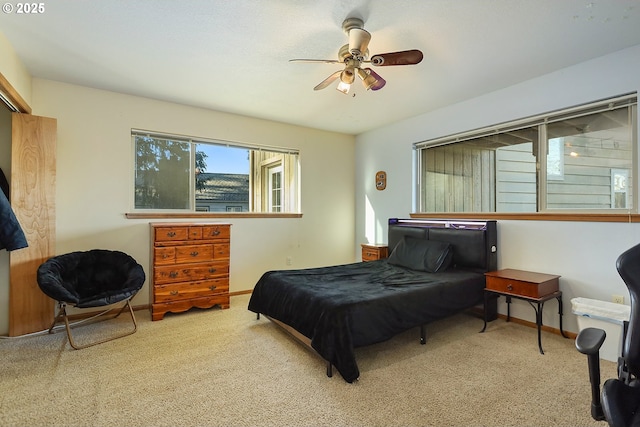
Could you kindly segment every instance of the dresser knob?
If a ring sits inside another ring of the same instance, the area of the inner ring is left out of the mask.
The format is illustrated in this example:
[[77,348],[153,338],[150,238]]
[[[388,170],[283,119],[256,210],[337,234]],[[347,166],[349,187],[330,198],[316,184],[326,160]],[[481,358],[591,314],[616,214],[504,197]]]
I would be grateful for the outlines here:
[[210,268],[209,271],[209,273],[213,273],[216,272],[217,269],[215,268]]
[[194,251],[189,254],[193,257],[196,257],[198,255],[198,251]]
[[179,277],[178,276],[179,273],[174,271],[173,271],[172,270],[169,274],[170,277],[173,278]]
[[221,232],[217,229],[215,230],[214,230],[212,234],[215,236],[219,235],[220,233]]
[[177,291],[172,291],[169,293],[173,296],[175,296],[179,294],[179,292]]
[[172,231],[170,232],[168,232],[167,235],[169,237],[175,237],[176,235],[176,233]]
[[506,288],[508,291],[513,291],[513,285],[509,284],[508,284]]
[[212,291],[215,290],[217,287],[218,286],[212,285],[208,288]]

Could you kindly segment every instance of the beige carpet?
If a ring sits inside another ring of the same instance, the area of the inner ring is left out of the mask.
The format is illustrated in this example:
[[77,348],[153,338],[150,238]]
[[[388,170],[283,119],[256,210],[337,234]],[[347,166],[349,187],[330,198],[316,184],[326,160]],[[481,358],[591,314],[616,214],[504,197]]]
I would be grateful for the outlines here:
[[[262,316],[261,321],[246,309],[249,295],[231,297],[231,309],[196,310],[151,322],[147,311],[136,312],[140,326],[134,335],[82,350],[72,350],[63,331],[52,335],[0,340],[0,424],[4,426],[601,426],[589,416],[590,395],[586,358],[575,350],[573,340],[543,332],[544,356],[538,353],[535,329],[501,320],[490,323],[487,332],[480,334],[482,320],[465,313],[427,326],[428,344],[420,346],[418,329],[406,332],[387,342],[356,350],[361,376],[355,384],[347,384],[336,371],[333,378],[326,377],[324,362]],[[84,332],[102,329],[105,323],[77,328],[77,342],[82,342]],[[603,362],[603,379],[615,375],[614,363]]]

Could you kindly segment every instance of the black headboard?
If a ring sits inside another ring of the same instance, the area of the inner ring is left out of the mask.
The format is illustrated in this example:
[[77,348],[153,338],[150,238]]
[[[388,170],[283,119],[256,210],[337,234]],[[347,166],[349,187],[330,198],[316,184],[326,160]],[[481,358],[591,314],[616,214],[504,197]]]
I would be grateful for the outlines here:
[[460,268],[466,268],[483,271],[492,271],[497,269],[497,222],[493,220],[469,220],[407,219],[389,218],[388,223],[388,241],[389,253],[391,253],[404,236],[414,237],[447,242],[451,244],[454,250],[453,264]]

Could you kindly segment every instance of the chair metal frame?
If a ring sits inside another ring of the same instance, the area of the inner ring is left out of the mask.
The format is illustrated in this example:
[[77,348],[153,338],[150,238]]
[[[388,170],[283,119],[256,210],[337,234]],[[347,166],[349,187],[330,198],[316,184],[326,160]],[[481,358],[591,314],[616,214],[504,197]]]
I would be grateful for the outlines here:
[[[63,320],[70,345],[77,350],[82,349],[107,342],[133,334],[137,331],[137,322],[130,302],[133,296],[121,301],[125,303],[120,307],[113,306],[91,317],[78,322],[74,324],[70,324],[66,308],[68,304],[63,301],[58,301],[59,310],[48,331],[49,333],[53,333],[56,325]],[[117,335],[79,345],[75,341],[71,331],[72,327],[91,320],[102,321],[114,319],[124,312],[127,307],[133,324],[133,329]],[[120,309],[116,314],[110,317],[103,317],[118,309]]]

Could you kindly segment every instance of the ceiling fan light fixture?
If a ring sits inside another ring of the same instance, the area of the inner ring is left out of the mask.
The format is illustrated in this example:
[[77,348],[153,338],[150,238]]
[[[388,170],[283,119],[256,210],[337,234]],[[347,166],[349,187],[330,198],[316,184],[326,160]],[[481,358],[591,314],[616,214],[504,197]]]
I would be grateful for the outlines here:
[[349,67],[346,67],[340,74],[340,81],[343,83],[350,85],[355,81],[355,76],[354,69]]
[[365,68],[364,70],[368,75],[373,77],[376,81],[371,85],[370,89],[374,91],[376,91],[383,88],[386,84],[386,80],[384,79],[378,74],[373,70],[370,68]]
[[372,75],[366,72],[365,70],[358,68],[357,71],[358,76],[361,78],[364,87],[368,90],[376,83],[377,83],[377,79]]
[[342,81],[340,81],[336,88],[339,91],[346,95],[349,91],[351,86],[351,84],[346,83]]
[[341,92],[345,94],[349,92],[351,85],[355,80],[355,75],[353,67],[346,67],[340,74],[340,81],[336,89]]

